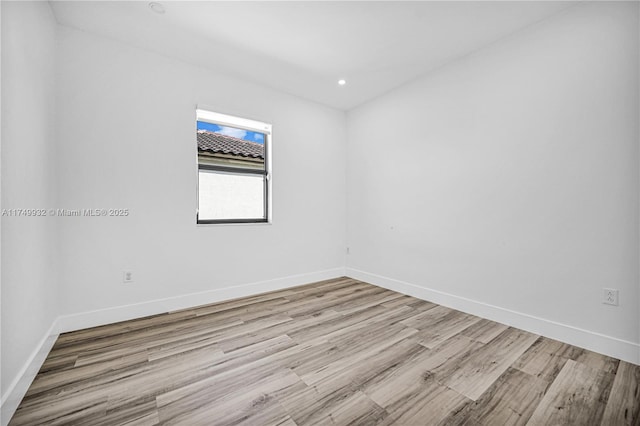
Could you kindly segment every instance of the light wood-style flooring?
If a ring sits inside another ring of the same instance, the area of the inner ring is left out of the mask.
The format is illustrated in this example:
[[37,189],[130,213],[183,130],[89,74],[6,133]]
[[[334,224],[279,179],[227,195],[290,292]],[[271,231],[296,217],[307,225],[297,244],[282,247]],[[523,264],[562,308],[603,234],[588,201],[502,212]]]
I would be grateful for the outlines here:
[[238,425],[441,425],[640,425],[640,368],[632,364],[348,278],[340,278],[286,290],[60,335],[9,425]]

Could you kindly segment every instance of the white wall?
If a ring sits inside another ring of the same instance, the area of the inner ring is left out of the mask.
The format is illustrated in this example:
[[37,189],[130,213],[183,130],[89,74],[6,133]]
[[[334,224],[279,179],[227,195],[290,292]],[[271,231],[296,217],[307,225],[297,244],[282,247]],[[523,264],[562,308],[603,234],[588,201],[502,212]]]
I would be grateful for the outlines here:
[[[1,192],[3,209],[46,209],[54,206],[56,197],[54,114],[54,67],[56,23],[47,2],[2,2],[2,153],[2,183]],[[22,373],[23,368],[49,330],[57,314],[57,274],[54,260],[57,252],[54,218],[2,217],[1,279],[2,287],[1,325],[2,371],[1,395],[5,401],[8,390]]]
[[[192,293],[338,268],[343,272],[346,211],[345,202],[345,113],[129,46],[61,26],[58,41],[58,105],[59,208],[129,208],[130,217],[60,217],[61,313],[65,315],[138,303]],[[214,111],[273,123],[273,225],[195,226],[196,189],[196,104],[205,105]],[[132,270],[135,283],[122,284],[122,271]]]
[[[571,341],[595,347],[600,333],[632,351],[639,338],[639,181],[638,3],[584,3],[462,59],[348,113],[348,273],[414,289],[428,288],[435,297],[480,311],[485,304],[498,306],[496,318],[520,318],[519,324],[539,331],[549,326]],[[601,304],[603,286],[620,290],[620,307]],[[571,327],[587,330],[586,337],[575,337],[582,332]],[[639,356],[626,351],[627,359]],[[613,351],[602,345],[596,349]]]

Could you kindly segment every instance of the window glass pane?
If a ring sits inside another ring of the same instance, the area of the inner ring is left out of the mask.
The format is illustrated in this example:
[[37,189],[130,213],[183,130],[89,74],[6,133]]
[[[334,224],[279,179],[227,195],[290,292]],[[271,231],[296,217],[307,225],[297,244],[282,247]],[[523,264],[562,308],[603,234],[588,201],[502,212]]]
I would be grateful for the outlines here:
[[248,222],[265,222],[271,219],[270,206],[270,198],[266,195],[271,192],[270,166],[271,162],[267,157],[270,153],[271,135],[271,125],[259,121],[217,113],[201,109],[196,109],[197,137],[198,181],[198,222],[216,221],[220,223],[231,222],[240,220]]
[[264,133],[201,121],[197,121],[198,160],[199,164],[265,170],[265,156],[264,147],[266,137]]
[[206,170],[199,170],[199,220],[251,219],[265,219],[264,204],[265,177],[261,175],[246,175],[223,173]]

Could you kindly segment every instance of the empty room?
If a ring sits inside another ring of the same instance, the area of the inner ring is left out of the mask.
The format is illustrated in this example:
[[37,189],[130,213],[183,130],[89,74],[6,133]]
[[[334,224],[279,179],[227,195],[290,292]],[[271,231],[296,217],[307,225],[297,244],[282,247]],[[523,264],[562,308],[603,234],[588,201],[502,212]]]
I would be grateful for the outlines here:
[[4,1],[0,1],[1,42],[0,425],[201,425],[300,426],[305,425],[640,426],[640,2],[630,1]]

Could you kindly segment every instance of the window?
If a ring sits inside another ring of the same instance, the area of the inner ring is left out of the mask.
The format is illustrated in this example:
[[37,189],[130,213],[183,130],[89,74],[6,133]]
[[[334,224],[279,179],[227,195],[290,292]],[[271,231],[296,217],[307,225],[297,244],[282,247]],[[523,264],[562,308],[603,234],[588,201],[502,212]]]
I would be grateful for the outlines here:
[[270,171],[271,125],[256,121],[217,113],[197,108],[197,157],[198,161],[197,224],[238,223],[265,223],[271,221],[270,202],[271,184]]

